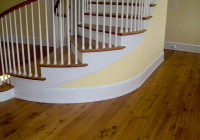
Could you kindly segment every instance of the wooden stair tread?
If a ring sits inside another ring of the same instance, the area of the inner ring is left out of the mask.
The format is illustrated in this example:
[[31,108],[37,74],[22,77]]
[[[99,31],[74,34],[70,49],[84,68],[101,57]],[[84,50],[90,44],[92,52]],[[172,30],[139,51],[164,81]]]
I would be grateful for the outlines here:
[[[139,31],[135,31],[129,32],[120,33],[120,29],[122,28],[118,27],[118,31],[117,34],[121,36],[130,35],[132,35],[146,32],[148,30],[144,29]],[[100,25],[98,26],[99,30],[97,31],[102,32],[103,32],[103,25]],[[105,28],[105,32],[108,33],[110,33],[110,30],[109,32],[110,28],[111,27],[107,26]],[[90,29],[90,28],[89,24],[84,24],[84,26],[86,29]],[[113,34],[115,34],[115,29],[116,31],[115,27],[112,27],[111,32]],[[92,25],[92,30],[96,31],[96,25]],[[80,27],[82,27],[82,24],[77,25]],[[125,28],[124,29],[125,31]]]
[[[126,14],[121,15],[119,12],[118,17],[119,18],[124,17],[122,18],[127,18]],[[146,16],[148,17],[144,17],[141,19],[146,20],[150,19],[153,17],[151,16]],[[104,14],[100,12],[99,11],[98,16],[104,16]],[[92,16],[96,16],[97,15],[96,12],[92,12]],[[110,17],[110,13],[105,13],[106,17]],[[138,19],[138,16],[133,15],[133,19]],[[112,15],[112,17],[116,17],[116,13],[112,13],[111,17]],[[85,15],[90,15],[90,13],[89,12],[85,12]],[[131,14],[128,14],[128,18],[131,19]]]
[[9,84],[6,84],[6,83],[0,86],[0,92],[4,92],[14,88],[14,86]]
[[[87,64],[82,64],[79,60],[77,65],[76,63],[75,65],[75,56],[71,50],[71,57],[70,55],[71,63],[72,64],[68,64],[68,51],[67,46],[63,46],[63,51],[64,63],[65,64],[61,65],[61,48],[57,48],[56,50],[56,54],[57,64],[54,64],[54,52],[50,53],[50,64],[39,64],[40,67],[84,67],[89,65]],[[47,62],[47,57],[45,57],[44,60],[44,62]]]
[[[96,52],[109,51],[116,50],[120,50],[125,48],[125,46],[122,46],[114,47],[113,44],[111,48],[110,49],[108,44],[105,44],[105,48],[103,48],[103,43],[99,41],[98,43],[99,49],[96,49],[96,40],[92,40],[92,49],[89,49],[89,39],[87,38],[85,38],[85,50],[82,49],[82,36],[78,36],[77,39],[78,47],[79,51],[84,52]],[[75,36],[71,36],[72,45],[73,44],[75,44]]]
[[[125,7],[127,5],[132,6],[132,3],[131,2],[127,3],[129,2],[124,2]],[[150,7],[154,7],[158,4],[150,4]],[[93,1],[88,3],[97,4],[97,2],[95,1]],[[111,5],[111,2],[105,2],[106,5]],[[104,2],[103,1],[99,1],[98,4],[104,4]],[[117,2],[112,2],[112,5],[117,5]],[[122,5],[122,2],[118,2],[118,5]],[[133,3],[133,6],[136,6],[136,3]],[[142,5],[138,3],[137,6]]]

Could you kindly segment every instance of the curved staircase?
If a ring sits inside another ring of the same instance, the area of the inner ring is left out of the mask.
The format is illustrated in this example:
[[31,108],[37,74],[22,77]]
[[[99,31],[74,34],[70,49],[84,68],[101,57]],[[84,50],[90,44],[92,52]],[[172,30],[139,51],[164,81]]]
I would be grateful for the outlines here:
[[[2,72],[3,77],[8,74],[11,75],[11,79],[3,78],[3,83],[15,86],[12,90],[13,97],[30,101],[50,103],[75,103],[96,101],[108,99],[124,95],[134,89],[127,89],[127,91],[122,91],[123,87],[114,87],[107,89],[103,86],[101,89],[95,88],[88,90],[86,88],[68,89],[55,88],[95,72],[106,67],[119,60],[136,49],[143,40],[146,32],[148,31],[148,26],[152,18],[152,15],[156,5],[155,1],[149,0],[87,0],[47,0],[43,1],[39,0],[29,0],[15,6],[0,14],[1,28],[0,49]],[[28,14],[30,11],[30,17]]]

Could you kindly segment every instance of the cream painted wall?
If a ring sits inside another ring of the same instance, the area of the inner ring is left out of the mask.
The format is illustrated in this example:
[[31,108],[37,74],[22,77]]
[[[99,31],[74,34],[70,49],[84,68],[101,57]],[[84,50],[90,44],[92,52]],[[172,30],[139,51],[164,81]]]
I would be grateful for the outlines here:
[[[173,42],[183,43],[196,45],[200,45],[200,0],[169,0],[168,5],[167,21],[166,32],[166,41]],[[175,1],[179,2],[179,7],[177,8],[173,8],[171,4]]]
[[81,78],[70,83],[59,86],[56,88],[72,88],[87,87],[91,87],[105,85],[116,83],[130,79],[134,77],[144,71],[145,68],[150,64],[163,52],[165,36],[166,17],[167,13],[167,0],[159,0],[156,10],[153,16],[153,20],[151,22],[150,26],[143,42],[138,48],[128,55],[122,59],[111,65],[103,69],[88,76]]
[[[6,10],[24,1],[26,0],[9,0],[9,2],[5,0],[0,0],[0,13],[1,13]],[[39,32],[38,15],[38,3],[36,2],[35,1],[33,5],[34,13],[34,19],[35,37],[38,38],[39,38]],[[46,38],[45,14],[45,6],[43,0],[41,3],[41,17],[42,25],[41,23],[42,34],[42,38]],[[28,11],[27,9],[28,17],[29,37],[32,37],[32,28],[31,11],[31,7],[30,3],[27,7]],[[21,27],[24,27],[23,31],[23,35],[26,36],[26,32],[25,28],[26,24],[25,15],[25,7],[21,8],[22,14],[22,22],[23,26]],[[20,36],[20,29],[19,10],[16,11],[17,26],[18,32],[18,36]],[[12,19],[12,23],[13,23],[14,19],[14,14],[13,11],[11,15]],[[9,19],[7,16],[8,22],[8,27],[10,24]],[[10,36],[10,32],[9,29],[11,28],[8,28],[8,33]],[[0,36],[2,32],[1,29],[3,28],[0,28]],[[14,30],[14,24],[12,24],[12,27]],[[13,35],[15,35],[15,33],[13,30]],[[5,24],[5,18],[4,20],[4,26]]]
[[23,0],[8,0],[10,1],[4,0],[0,0],[0,13],[1,13],[11,7],[14,6],[19,3],[25,1]]

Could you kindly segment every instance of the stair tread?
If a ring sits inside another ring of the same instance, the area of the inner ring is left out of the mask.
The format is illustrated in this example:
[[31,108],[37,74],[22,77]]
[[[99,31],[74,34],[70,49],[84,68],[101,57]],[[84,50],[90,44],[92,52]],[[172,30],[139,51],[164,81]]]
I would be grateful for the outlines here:
[[[131,19],[131,18],[133,19],[137,19],[140,17],[133,15],[132,17],[131,14],[128,14],[128,18]],[[118,17],[119,18],[124,17],[122,18],[127,18],[127,15],[125,14],[121,15],[119,12]],[[152,16],[147,16],[142,18],[143,20],[147,20],[152,18]],[[96,16],[98,14],[96,12],[92,12],[92,16]],[[99,11],[98,16],[104,16],[104,15],[101,11],[100,13]],[[110,13],[105,13],[106,18],[107,17],[110,17]],[[112,17],[116,17],[116,13],[112,13],[111,17],[112,15]],[[89,12],[85,12],[85,15],[90,15],[90,13]]]
[[1,85],[0,88],[0,92],[4,92],[14,88],[14,86],[10,84],[4,83],[6,84]]
[[[41,67],[84,67],[88,65],[86,64],[82,64],[79,60],[77,65],[76,63],[75,65],[75,56],[71,50],[71,57],[70,55],[71,63],[72,64],[68,64],[68,51],[67,46],[63,46],[63,53],[64,63],[62,66],[61,61],[61,48],[57,48],[56,50],[56,54],[57,64],[54,64],[54,52],[50,53],[50,64],[45,63],[43,64],[38,65]],[[44,62],[47,62],[47,57],[45,57],[44,60]]]
[[[117,34],[121,36],[126,35],[132,35],[146,32],[146,29],[141,30],[137,31],[131,31],[133,32],[127,31],[129,32],[120,33],[121,28],[119,27],[118,26],[117,33]],[[105,32],[108,33],[110,32],[109,29],[110,31],[110,27],[109,26],[105,26]],[[99,30],[97,31],[102,32],[103,32],[103,25],[98,25]],[[116,28],[114,27],[112,27],[111,32],[112,34],[115,34],[116,30]],[[90,25],[88,24],[84,24],[84,26],[86,29],[90,29]],[[92,30],[96,31],[96,25],[92,25]],[[82,24],[77,25],[80,27],[82,27]],[[125,28],[124,29],[125,31]]]
[[[114,47],[113,44],[111,48],[109,48],[109,46],[106,42],[105,47],[104,49],[103,47],[103,43],[99,41],[98,44],[99,48],[97,50],[96,48],[96,40],[92,40],[92,49],[89,49],[89,39],[87,38],[85,38],[85,50],[82,49],[82,36],[77,36],[77,45],[78,49],[82,52],[96,52],[107,51],[118,50],[123,49],[126,47],[124,46],[120,46]],[[75,44],[75,36],[72,36],[71,38],[72,44]]]
[[[132,6],[132,3],[131,2],[127,3],[129,2],[124,2],[124,5],[127,5]],[[158,4],[150,4],[150,7],[154,7]],[[104,2],[103,1],[99,1],[98,4],[104,4]],[[110,5],[111,3],[111,2],[105,2],[106,5]],[[117,2],[113,2],[112,1],[112,5],[117,5]],[[92,4],[97,4],[97,2],[96,1],[92,1]],[[118,2],[118,5],[122,5],[122,2]],[[133,3],[133,6],[136,6],[136,3]],[[139,3],[138,2],[137,6],[141,5]],[[90,1],[89,3],[91,3]]]

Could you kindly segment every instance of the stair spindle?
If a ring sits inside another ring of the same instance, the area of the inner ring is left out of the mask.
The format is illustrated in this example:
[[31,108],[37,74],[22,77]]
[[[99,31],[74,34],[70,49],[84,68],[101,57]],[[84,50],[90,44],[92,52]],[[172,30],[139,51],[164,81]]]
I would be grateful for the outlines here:
[[122,0],[122,4],[121,8],[122,6],[121,15],[121,28],[120,33],[123,33],[124,31],[123,27],[124,29],[123,25],[124,21],[124,0]]
[[8,60],[9,64],[9,73],[10,73],[14,72],[12,71],[11,60],[11,56],[10,52],[11,54],[10,49],[10,44],[9,40],[8,27],[7,16],[5,16],[6,32],[7,40],[6,39],[7,45],[8,54],[8,58],[9,62]]
[[67,20],[67,39],[68,53],[68,65],[72,64],[71,63],[71,47],[70,32],[70,20],[69,13],[70,5],[69,0],[67,0],[66,4],[66,8]]
[[9,16],[10,30],[10,38],[11,42],[12,54],[13,68],[13,73],[16,74],[17,73],[16,70],[15,55],[14,56],[15,53],[13,41],[13,34],[12,23],[11,14],[7,15]]
[[48,26],[48,13],[47,4],[47,0],[45,0],[45,14],[46,28],[46,40],[47,54],[47,64],[50,64],[50,59],[49,52],[50,54],[49,47],[49,33],[48,29],[49,31]]
[[110,23],[109,27],[110,25],[109,30],[109,48],[113,47],[112,46],[112,0],[110,0],[110,20],[109,25]]
[[6,73],[8,73],[9,69],[8,71],[8,65],[7,54],[6,47],[5,38],[4,27],[3,18],[1,18],[2,31],[3,45],[3,51],[4,49],[3,53],[4,51],[4,56],[6,69]]
[[40,4],[40,0],[38,0],[38,19],[39,29],[39,33],[40,47],[40,64],[44,64],[43,55],[43,49],[42,36],[41,23],[41,14],[40,7],[41,9]]
[[117,0],[116,5],[116,15],[115,28],[115,47],[119,46],[118,45],[118,42],[117,44],[118,40],[117,41],[118,33],[118,22],[119,8],[119,0]]
[[22,16],[21,12],[22,14],[21,9],[21,8],[19,8],[19,12],[20,22],[20,29],[21,41],[22,55],[23,70],[23,75],[26,76],[27,74],[26,70],[25,57],[24,46],[23,33],[23,29]]
[[27,51],[28,55],[28,65],[29,73],[29,77],[32,77],[31,61],[30,50],[29,36],[29,29],[28,24],[29,26],[28,19],[27,6],[25,6],[25,13],[26,25],[26,29],[27,43],[27,49],[28,53]]
[[[99,15],[98,17],[99,13],[99,9],[98,0],[96,0],[97,4],[96,5],[97,9],[96,7],[96,49],[99,49],[99,24],[98,26],[99,20]],[[91,2],[91,4],[92,4],[92,3]]]
[[54,57],[54,65],[58,64],[57,63],[57,61],[56,48],[57,50],[56,45],[56,36],[55,23],[55,19],[54,6],[54,0],[52,0],[52,19],[53,25],[52,23],[53,29],[53,43]]
[[18,74],[21,75],[22,74],[21,71],[20,58],[19,50],[18,39],[17,25],[16,18],[16,12],[14,9],[14,19],[15,33],[15,40],[16,44],[17,56],[18,72]]
[[106,29],[106,0],[104,0],[103,3],[103,46],[101,47],[106,48],[105,41],[106,31],[105,27]]
[[127,0],[127,4],[126,7],[127,5],[126,12],[126,27],[125,32],[126,32],[130,31],[128,30],[129,22],[129,0]]
[[35,38],[35,29],[34,25],[35,27],[34,22],[34,14],[33,3],[31,3],[31,10],[32,24],[32,32],[33,42],[33,46],[34,60],[34,65],[35,75],[33,76],[38,77],[37,63],[36,55],[36,51]]

